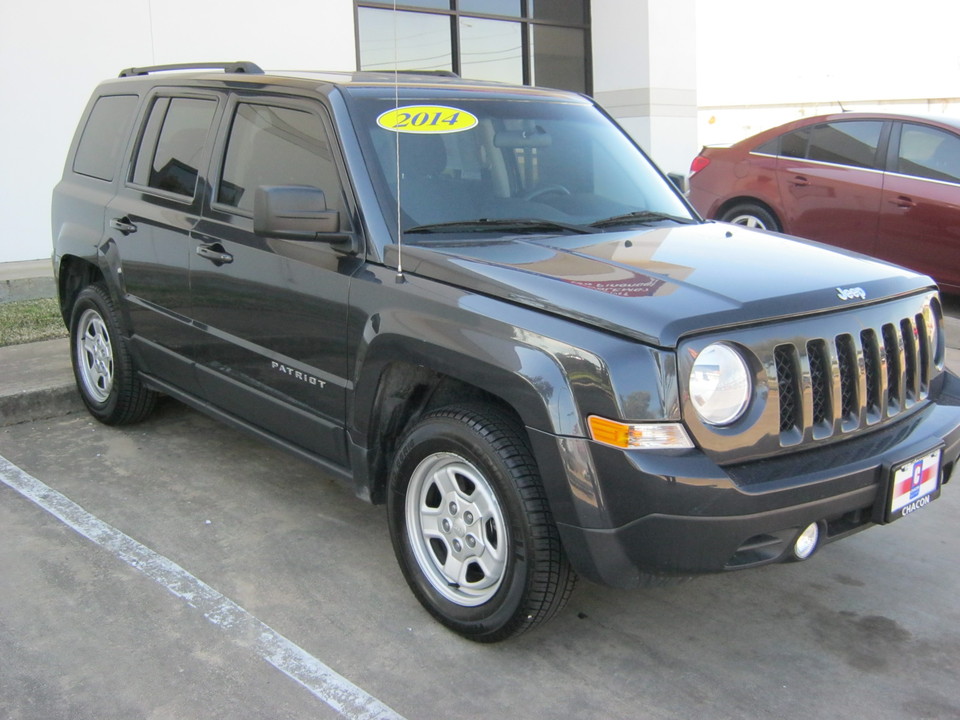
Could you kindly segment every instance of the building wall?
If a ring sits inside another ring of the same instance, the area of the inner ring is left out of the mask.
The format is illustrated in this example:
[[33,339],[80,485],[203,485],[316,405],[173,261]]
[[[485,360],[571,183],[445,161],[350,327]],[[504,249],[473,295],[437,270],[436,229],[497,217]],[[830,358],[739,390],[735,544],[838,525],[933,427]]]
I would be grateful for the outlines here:
[[246,0],[224,3],[211,0],[87,0],[83,3],[7,1],[0,3],[0,87],[3,93],[3,110],[0,114],[0,217],[4,218],[0,239],[0,262],[50,257],[50,192],[61,176],[66,153],[82,111],[95,84],[129,66],[196,61],[251,60],[266,68],[354,70],[355,60],[353,3],[349,0],[278,0],[267,5]]
[[697,69],[695,0],[592,0],[592,19],[594,98],[629,131],[666,172],[685,172],[697,150]]

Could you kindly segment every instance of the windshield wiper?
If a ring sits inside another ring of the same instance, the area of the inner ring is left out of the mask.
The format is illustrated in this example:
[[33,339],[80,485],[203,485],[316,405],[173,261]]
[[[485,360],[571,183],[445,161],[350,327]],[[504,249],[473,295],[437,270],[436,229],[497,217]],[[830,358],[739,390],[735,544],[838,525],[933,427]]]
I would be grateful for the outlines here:
[[406,234],[419,233],[489,232],[494,231],[531,232],[554,231],[558,230],[583,234],[600,232],[599,228],[592,226],[574,224],[538,218],[524,218],[502,219],[481,218],[476,220],[439,223],[420,225],[404,230]]
[[689,224],[697,222],[693,218],[678,216],[660,212],[645,210],[617,215],[590,223],[593,228],[602,228],[611,227],[619,225],[640,224],[665,220],[673,221],[684,224]]

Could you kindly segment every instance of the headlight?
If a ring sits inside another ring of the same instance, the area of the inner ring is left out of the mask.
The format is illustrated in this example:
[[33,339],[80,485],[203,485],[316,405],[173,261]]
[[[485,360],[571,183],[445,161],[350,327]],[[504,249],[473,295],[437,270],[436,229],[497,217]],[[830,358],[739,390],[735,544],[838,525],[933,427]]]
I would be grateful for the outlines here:
[[708,346],[701,351],[694,362],[690,373],[688,385],[692,405],[703,421],[714,426],[728,425],[738,419],[746,409],[751,395],[751,384],[749,370],[742,356],[730,345],[715,343]]

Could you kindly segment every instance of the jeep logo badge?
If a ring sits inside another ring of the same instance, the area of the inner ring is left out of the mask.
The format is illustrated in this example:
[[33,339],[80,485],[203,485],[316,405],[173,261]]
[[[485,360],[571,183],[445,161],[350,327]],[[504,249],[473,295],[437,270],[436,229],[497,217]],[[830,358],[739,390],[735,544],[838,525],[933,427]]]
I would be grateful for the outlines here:
[[837,288],[837,294],[839,299],[845,301],[855,299],[865,300],[867,297],[866,293],[861,287],[855,287],[851,288]]

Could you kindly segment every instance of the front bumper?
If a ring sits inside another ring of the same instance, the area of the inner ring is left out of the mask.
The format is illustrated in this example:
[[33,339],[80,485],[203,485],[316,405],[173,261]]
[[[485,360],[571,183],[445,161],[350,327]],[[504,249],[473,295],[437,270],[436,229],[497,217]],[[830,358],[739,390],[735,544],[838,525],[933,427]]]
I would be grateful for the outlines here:
[[[822,545],[881,522],[890,468],[938,447],[942,448],[941,485],[949,480],[960,451],[960,379],[949,373],[938,401],[880,430],[840,442],[764,460],[720,468],[699,450],[677,453],[626,452],[587,441],[554,438],[559,465],[544,469],[545,485],[567,555],[578,572],[590,580],[617,587],[637,587],[653,576],[685,576],[744,568],[779,561],[791,556],[793,542],[808,524],[820,523]],[[538,457],[550,440],[542,435],[533,438]]]

